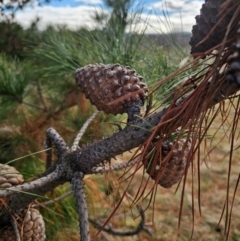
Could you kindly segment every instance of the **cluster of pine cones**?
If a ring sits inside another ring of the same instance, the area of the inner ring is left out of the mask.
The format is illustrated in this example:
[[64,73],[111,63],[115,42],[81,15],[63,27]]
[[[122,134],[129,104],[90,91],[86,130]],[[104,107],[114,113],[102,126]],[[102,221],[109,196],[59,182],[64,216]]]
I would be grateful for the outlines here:
[[[45,226],[44,221],[42,216],[37,209],[30,207],[21,212],[21,213],[14,217],[16,225],[20,234],[21,240],[26,241],[45,241]],[[0,188],[8,188],[13,186],[22,184],[24,181],[23,176],[13,167],[8,165],[0,164]],[[6,227],[0,227],[0,241],[16,241],[16,235],[13,227],[11,225]]]

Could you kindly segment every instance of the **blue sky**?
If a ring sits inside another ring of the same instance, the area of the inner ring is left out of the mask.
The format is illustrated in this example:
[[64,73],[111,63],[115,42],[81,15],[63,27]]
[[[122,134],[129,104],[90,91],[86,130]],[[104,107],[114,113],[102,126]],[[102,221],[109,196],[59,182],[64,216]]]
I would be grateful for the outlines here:
[[[60,1],[56,0],[52,0],[49,4],[45,4],[40,7],[35,4],[33,0],[33,7],[27,7],[22,11],[18,11],[16,15],[16,21],[23,25],[24,27],[28,27],[32,21],[38,17],[41,19],[39,25],[42,30],[48,25],[66,25],[73,30],[81,27],[86,27],[90,29],[98,27],[92,17],[95,11],[109,11],[104,6],[102,0],[64,0]],[[166,26],[165,19],[163,18],[162,9],[168,10],[169,15],[169,19],[171,23],[171,30],[178,31],[185,31],[190,32],[193,24],[195,23],[195,16],[200,13],[201,6],[204,0],[134,0],[135,5],[143,8],[141,15],[130,31],[140,31],[147,26],[147,32],[151,33],[160,32],[168,32],[170,28]],[[9,0],[3,0],[7,2]]]

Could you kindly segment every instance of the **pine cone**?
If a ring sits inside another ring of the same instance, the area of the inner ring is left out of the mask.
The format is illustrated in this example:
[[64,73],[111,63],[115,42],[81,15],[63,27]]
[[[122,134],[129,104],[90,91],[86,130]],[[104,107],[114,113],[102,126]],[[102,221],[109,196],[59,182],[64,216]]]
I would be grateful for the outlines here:
[[[22,241],[44,241],[45,239],[45,225],[42,216],[37,209],[31,208],[29,208],[24,211],[16,221],[20,236]],[[15,241],[16,239],[15,233],[13,228],[8,226],[8,227],[1,229],[0,230],[0,241]]]
[[234,82],[240,86],[240,21],[239,24],[239,28],[237,32],[237,39],[236,44],[234,44],[235,50],[232,55],[229,56],[228,60],[229,66],[228,70],[226,74],[226,79]]
[[[148,90],[146,86],[142,81],[143,77],[139,76],[136,72],[128,67],[124,67],[119,64],[111,64],[107,65],[99,64],[95,64],[93,65],[88,65],[79,69],[75,73],[75,79],[77,84],[88,99],[89,99],[92,104],[96,106],[98,110],[103,110],[106,114],[110,113],[115,115],[120,114],[127,112],[128,107],[132,105],[138,101],[141,101],[142,106],[146,97],[146,93]],[[126,96],[125,99],[113,104],[108,105],[108,103],[122,96]]]
[[16,239],[16,237],[14,231],[12,227],[8,227],[6,228],[0,229],[0,241],[15,241]]
[[22,175],[13,167],[8,165],[0,164],[0,188],[8,188],[17,185],[22,184],[24,180]]
[[[165,188],[169,188],[173,185],[179,182],[184,175],[191,144],[189,140],[187,144],[185,139],[181,139],[176,142],[166,141],[165,140],[162,146],[162,157],[160,161],[160,157],[157,161],[154,161],[154,157],[155,156],[151,155],[143,161],[144,166],[147,172],[150,176],[155,181],[159,179],[158,184]],[[164,160],[168,155],[172,150],[171,157],[165,161]],[[157,138],[152,141],[157,143],[158,139]],[[187,168],[190,166],[188,164]]]
[[[205,0],[205,2],[202,6],[200,15],[197,15],[195,18],[197,24],[193,26],[192,31],[192,35],[191,39],[189,43],[191,46],[191,54],[204,52],[208,50],[221,43],[225,35],[229,22],[230,22],[234,12],[229,10],[229,9],[234,1],[232,1],[230,5],[229,3],[226,10],[225,8],[223,13],[219,14],[220,13],[221,5],[227,0]],[[209,34],[212,29],[217,23],[216,27],[209,36],[210,37],[200,44],[197,44],[200,42]],[[219,24],[217,21],[223,17]]]
[[[45,240],[45,227],[44,222],[42,216],[37,209],[29,208],[20,213],[16,221],[17,225],[22,241],[41,241]],[[22,184],[24,181],[23,176],[13,167],[8,165],[0,164],[0,188],[6,188]],[[0,241],[16,241],[16,236],[13,227],[9,226],[0,229]]]

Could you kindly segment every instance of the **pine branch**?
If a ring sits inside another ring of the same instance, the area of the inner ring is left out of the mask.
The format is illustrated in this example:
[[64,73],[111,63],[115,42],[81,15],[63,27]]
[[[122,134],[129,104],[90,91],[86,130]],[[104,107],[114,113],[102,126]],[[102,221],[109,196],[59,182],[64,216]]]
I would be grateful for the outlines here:
[[90,236],[88,220],[88,211],[87,206],[86,197],[84,189],[84,185],[83,178],[84,177],[83,173],[75,173],[75,174],[72,180],[71,179],[72,189],[73,189],[77,204],[77,208],[79,219],[79,221],[81,241],[90,241]]
[[34,121],[32,121],[36,123],[36,125],[25,127],[24,126],[21,128],[26,129],[27,129],[29,133],[33,132],[37,129],[41,129],[42,128],[48,123],[51,118],[58,119],[61,114],[66,110],[78,104],[78,99],[72,97],[77,94],[73,93],[75,92],[75,89],[66,93],[66,94],[61,104],[58,105],[60,106],[57,110],[53,112],[52,113],[50,109],[47,110],[45,108],[43,112],[47,114],[45,115],[42,113],[39,114],[41,115],[36,116]]
[[112,235],[116,236],[120,236],[124,237],[127,236],[131,236],[139,234],[140,232],[144,230],[145,231],[149,234],[151,234],[151,232],[147,229],[146,229],[144,225],[145,221],[145,218],[144,211],[140,205],[136,205],[140,215],[141,220],[136,228],[132,230],[124,231],[120,231],[113,228],[112,226],[108,225],[104,227],[103,228],[103,224],[102,224],[97,221],[90,218],[89,219],[89,220],[93,225],[96,228],[104,231]]
[[48,108],[46,104],[42,93],[42,89],[40,84],[39,81],[36,81],[37,93],[38,93],[39,99],[43,106],[45,112],[48,112]]
[[36,195],[41,195],[42,192],[45,192],[43,193],[53,190],[50,188],[46,186],[48,186],[52,183],[58,182],[60,177],[62,176],[60,171],[58,169],[48,175],[35,180],[30,182],[25,183],[21,185],[16,186],[1,190],[0,191],[0,197],[2,198],[6,198],[13,195],[17,193],[25,193],[29,192],[30,197],[31,196],[31,192],[33,189],[37,190],[41,188],[44,190],[45,188],[45,191],[40,191],[37,193],[33,193]]
[[12,214],[11,216],[11,221],[12,225],[15,235],[16,241],[21,241],[20,233],[17,226],[18,225],[15,219],[14,218]]
[[76,137],[73,142],[73,144],[71,148],[71,151],[76,151],[78,147],[79,141],[80,141],[82,137],[89,125],[97,115],[99,112],[100,111],[95,111],[87,120],[82,127]]
[[54,204],[54,203],[59,201],[71,195],[73,192],[72,190],[69,191],[55,198],[50,200],[50,201],[43,202],[35,204],[32,204],[32,207],[46,206],[49,205]]
[[[46,140],[45,144],[46,154],[46,169],[48,169],[52,164],[52,145],[54,144],[56,147],[60,155],[68,150],[68,147],[63,139],[58,133],[55,129],[51,128],[48,128],[46,132]],[[53,168],[55,168],[54,166]]]
[[8,210],[17,213],[21,210],[25,208],[32,202],[36,199],[44,195],[48,192],[53,190],[60,185],[68,181],[67,177],[63,175],[66,169],[64,166],[62,170],[60,169],[61,165],[59,165],[57,169],[53,172],[48,175],[29,182],[27,183],[6,189],[0,190],[0,198],[7,199],[6,205],[7,209],[2,207],[0,210],[0,226],[6,224],[10,222],[10,214]]
[[44,112],[46,112],[46,109],[43,108],[35,104],[29,103],[25,101],[21,100],[22,101],[18,101],[21,103],[36,109],[40,110]]

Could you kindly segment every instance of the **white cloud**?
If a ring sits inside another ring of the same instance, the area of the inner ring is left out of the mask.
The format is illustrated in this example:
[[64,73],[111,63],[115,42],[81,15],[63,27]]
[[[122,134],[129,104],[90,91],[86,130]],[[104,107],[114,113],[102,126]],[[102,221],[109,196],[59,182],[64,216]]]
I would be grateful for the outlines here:
[[178,12],[187,13],[190,15],[196,15],[200,13],[200,9],[204,1],[205,0],[177,0],[179,1],[173,0],[167,0],[165,1],[161,1],[154,3],[149,6],[149,9],[154,10],[158,10],[162,11],[163,10],[171,12]]
[[195,20],[191,18],[189,18],[190,22],[185,19],[188,23],[189,24],[181,24],[181,21],[179,16],[177,17],[168,19],[167,21],[159,16],[155,15],[149,16],[145,14],[142,14],[141,20],[135,23],[131,28],[132,30],[136,29],[138,33],[139,32],[144,29],[146,29],[144,33],[156,33],[161,34],[159,33],[175,32],[173,31],[179,32],[183,31],[184,32],[190,32],[192,28],[192,26],[195,22]]
[[32,21],[39,17],[41,20],[39,24],[40,29],[44,29],[48,25],[65,25],[72,29],[76,29],[80,27],[85,27],[92,28],[96,25],[92,18],[94,12],[98,10],[98,8],[93,6],[81,6],[75,7],[65,6],[61,7],[45,6],[41,6],[43,7],[27,8],[22,11],[18,11],[16,14],[15,20],[25,27],[28,27]]
[[158,17],[153,20],[153,25],[151,21],[150,22],[154,27],[159,26],[163,32],[168,31],[169,25],[171,26],[172,30],[179,31],[183,31],[190,32],[192,28],[192,25],[194,25],[196,21],[195,20],[195,16],[200,14],[200,10],[204,1],[204,0],[168,0],[164,1],[161,1],[154,3],[148,7],[154,12],[155,10],[156,12],[163,11],[169,14],[165,15],[168,17],[169,24],[166,24],[166,19],[163,18],[165,17]]
[[75,2],[80,2],[84,4],[93,5],[97,5],[102,4],[102,0],[75,0]]
[[[162,1],[158,2],[151,5],[151,9],[160,10],[168,3],[167,8],[170,12],[168,22],[162,17],[152,14],[153,15],[142,14],[140,19],[131,27],[130,31],[139,31],[147,26],[146,33],[154,33],[169,32],[169,27],[171,31],[185,31],[190,32],[194,23],[195,25],[195,16],[200,13],[202,2],[197,0],[181,0],[177,1],[173,0],[167,0],[165,5]],[[24,27],[28,27],[34,19],[35,20],[38,16],[41,20],[38,26],[42,29],[49,25],[65,25],[72,29],[77,29],[81,27],[86,27],[92,29],[98,25],[93,21],[92,17],[96,11],[101,11],[103,10],[99,7],[87,5],[82,5],[76,7],[64,6],[60,7],[46,6],[30,8],[26,8],[22,11],[18,11],[16,14],[16,21],[23,25]],[[82,1],[95,2],[99,2],[99,0],[80,0]]]

